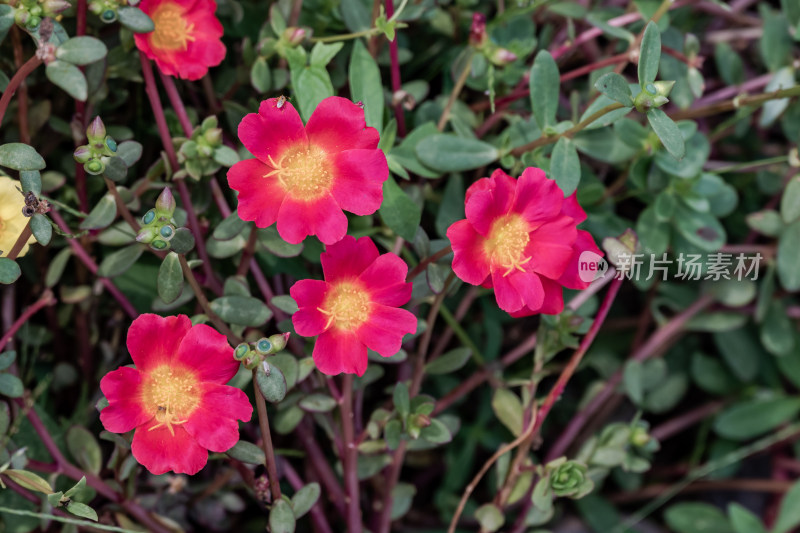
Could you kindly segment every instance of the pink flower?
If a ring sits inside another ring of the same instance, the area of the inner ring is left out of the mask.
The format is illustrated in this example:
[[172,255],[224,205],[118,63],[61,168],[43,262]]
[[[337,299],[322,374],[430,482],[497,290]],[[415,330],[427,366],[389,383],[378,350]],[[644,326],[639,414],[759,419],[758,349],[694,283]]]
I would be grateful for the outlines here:
[[226,55],[226,48],[221,41],[223,26],[215,16],[216,4],[215,0],[142,0],[137,6],[153,20],[155,30],[149,33],[138,33],[134,35],[136,46],[149,58],[155,60],[159,69],[165,74],[191,80],[201,79],[208,72],[208,68],[219,65]]
[[238,420],[250,421],[252,407],[245,393],[240,389],[225,385],[237,372],[239,363],[233,359],[233,351],[225,337],[206,325],[193,325],[187,316],[162,317],[152,314],[143,314],[135,319],[128,331],[127,346],[136,368],[122,367],[107,374],[101,381],[100,386],[109,403],[99,414],[106,431],[124,433],[135,429],[132,445],[133,456],[153,474],[162,474],[171,470],[177,473],[195,474],[206,465],[209,450],[223,453],[239,441]]
[[291,287],[290,292],[299,308],[292,318],[296,333],[308,337],[319,335],[312,354],[317,367],[324,374],[354,373],[361,376],[367,368],[367,347],[385,357],[390,357],[400,350],[403,335],[416,331],[417,321],[413,313],[397,307],[409,302],[413,285],[406,282],[407,264],[392,252],[380,255],[373,241],[367,237],[357,239],[347,235],[343,240],[327,247],[321,258],[325,281],[300,280]]
[[586,219],[586,215],[578,203],[575,194],[565,199],[560,188],[539,169],[528,167],[517,180],[497,169],[490,178],[481,178],[467,190],[465,203],[466,219],[455,222],[447,231],[454,253],[453,269],[459,278],[470,284],[494,287],[498,306],[514,316],[524,316],[537,313],[556,314],[563,310],[562,286],[572,289],[584,289],[590,284],[579,277],[578,258],[586,250],[602,255],[588,232],[577,229],[577,225]]
[[324,244],[333,244],[346,235],[347,219],[343,210],[359,215],[368,215],[377,211],[382,201],[382,184],[389,177],[386,157],[378,147],[379,135],[376,129],[366,127],[363,108],[341,97],[328,97],[319,104],[305,127],[291,103],[285,101],[279,106],[276,98],[263,101],[258,112],[245,116],[238,128],[239,137],[245,146],[256,158],[238,162],[227,172],[229,186],[239,192],[238,214],[243,220],[254,221],[259,228],[268,227],[277,221],[277,229],[281,237],[289,243],[300,243],[307,235],[316,235]]

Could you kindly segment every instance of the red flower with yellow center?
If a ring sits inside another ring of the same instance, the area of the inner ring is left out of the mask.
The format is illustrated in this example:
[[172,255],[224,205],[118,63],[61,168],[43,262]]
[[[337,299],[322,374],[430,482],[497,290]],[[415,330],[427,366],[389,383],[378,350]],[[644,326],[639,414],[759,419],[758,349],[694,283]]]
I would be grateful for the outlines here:
[[408,268],[404,261],[392,253],[380,255],[373,241],[367,237],[356,239],[349,235],[340,241],[327,247],[321,258],[325,280],[300,280],[291,287],[290,293],[300,309],[291,317],[296,331],[300,335],[308,337],[319,335],[312,354],[317,368],[325,374],[353,373],[362,376],[367,366],[367,347],[385,357],[390,357],[400,350],[403,335],[416,331],[417,321],[413,313],[397,307],[409,302],[413,285],[405,281]]
[[560,188],[539,169],[530,167],[517,180],[497,169],[490,178],[481,178],[467,190],[465,204],[466,218],[451,225],[447,232],[454,251],[453,270],[459,278],[471,284],[494,288],[498,306],[514,316],[524,316],[536,313],[556,314],[564,310],[562,288],[583,289],[590,283],[580,279],[577,262],[582,252],[589,251],[602,255],[588,232],[576,228],[587,216],[578,203],[575,194],[565,199]]
[[377,211],[382,201],[382,184],[388,177],[388,167],[384,153],[378,148],[379,134],[374,128],[366,127],[363,108],[341,97],[328,97],[320,103],[305,126],[291,103],[274,98],[262,102],[258,112],[246,115],[238,127],[238,135],[244,145],[256,158],[238,162],[227,172],[229,186],[238,191],[238,214],[243,220],[254,221],[259,228],[268,227],[277,221],[277,230],[283,239],[293,244],[300,243],[307,235],[316,235],[324,244],[332,244],[343,238],[347,230],[347,219],[343,210],[359,215],[368,215]]
[[201,79],[207,72],[209,67],[219,65],[226,55],[226,49],[221,40],[223,33],[223,27],[215,15],[216,5],[215,0],[142,0],[138,7],[148,14],[153,21],[155,29],[149,33],[139,33],[134,36],[137,47],[151,59],[155,60],[158,67],[165,74],[191,80]]
[[127,346],[136,368],[122,367],[107,374],[101,381],[100,386],[109,403],[99,414],[106,431],[124,433],[134,429],[132,452],[135,458],[153,474],[162,474],[171,470],[177,473],[196,474],[207,463],[208,451],[225,452],[239,441],[238,420],[248,421],[252,413],[252,407],[245,393],[240,389],[225,385],[237,372],[239,363],[233,359],[233,351],[225,337],[206,325],[193,326],[187,316],[162,317],[151,314],[143,314],[136,318],[128,331]]

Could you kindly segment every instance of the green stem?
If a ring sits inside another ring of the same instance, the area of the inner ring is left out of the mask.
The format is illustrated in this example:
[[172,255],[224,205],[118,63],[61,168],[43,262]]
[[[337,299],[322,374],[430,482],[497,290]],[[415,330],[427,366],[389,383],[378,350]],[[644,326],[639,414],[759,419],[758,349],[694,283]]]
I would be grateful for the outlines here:
[[715,174],[720,174],[758,167],[787,162],[789,159],[789,155],[784,155],[760,160],[740,163],[735,164],[707,171],[710,173]]
[[437,128],[440,132],[443,131],[449,117],[451,109],[464,86],[468,78],[471,71],[471,63],[473,55],[471,52],[465,60],[465,67],[460,74],[450,94],[447,102],[437,124]]

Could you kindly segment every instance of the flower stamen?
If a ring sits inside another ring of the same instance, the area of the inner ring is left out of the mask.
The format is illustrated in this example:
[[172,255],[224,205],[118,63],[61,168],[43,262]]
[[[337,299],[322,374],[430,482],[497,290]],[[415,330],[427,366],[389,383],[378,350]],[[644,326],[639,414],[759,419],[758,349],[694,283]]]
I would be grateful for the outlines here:
[[200,391],[195,385],[197,378],[190,369],[173,370],[169,365],[162,365],[148,374],[148,379],[142,386],[141,392],[144,408],[149,412],[154,412],[154,417],[157,423],[147,431],[151,431],[161,427],[166,426],[171,435],[175,435],[173,426],[186,423],[190,415],[199,406]]
[[514,270],[525,272],[524,265],[531,261],[531,256],[525,256],[525,251],[530,239],[530,226],[519,214],[510,213],[497,219],[492,225],[487,239],[484,244],[484,250],[495,268],[504,270],[503,277],[509,276]]
[[371,309],[371,301],[366,291],[358,284],[351,282],[341,282],[331,289],[325,299],[322,306],[316,309],[328,317],[325,327],[326,330],[334,324],[337,329],[354,330],[368,320]]
[[314,200],[327,194],[330,190],[333,183],[333,178],[329,170],[326,152],[314,146],[300,146],[285,151],[276,162],[271,155],[267,155],[272,170],[262,176],[266,178],[276,177],[281,185],[288,194],[300,200]]

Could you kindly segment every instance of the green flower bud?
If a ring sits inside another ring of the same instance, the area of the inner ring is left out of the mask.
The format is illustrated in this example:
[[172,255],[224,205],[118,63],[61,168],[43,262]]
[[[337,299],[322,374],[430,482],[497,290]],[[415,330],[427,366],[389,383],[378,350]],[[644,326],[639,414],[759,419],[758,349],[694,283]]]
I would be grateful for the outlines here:
[[65,0],[45,0],[42,5],[45,15],[52,17],[64,11],[69,8],[71,4]]
[[144,225],[149,225],[153,223],[156,218],[156,213],[154,209],[150,209],[150,210],[146,212],[142,218],[142,221]]
[[171,225],[165,225],[160,228],[159,233],[160,237],[164,240],[168,242],[172,239],[175,233],[175,228]]
[[284,31],[281,38],[292,47],[296,47],[302,43],[306,37],[307,32],[304,28],[294,27],[287,27]]
[[169,188],[167,186],[160,194],[156,202],[156,208],[161,216],[165,216],[169,218],[173,215],[176,207],[176,202]]
[[218,126],[218,121],[217,117],[212,115],[213,116],[206,117],[202,122],[200,127],[202,132],[205,132]]
[[255,342],[255,349],[258,354],[262,355],[266,355],[274,352],[272,350],[273,346],[268,338],[264,337]]
[[565,497],[569,497],[573,499],[578,499],[586,495],[593,489],[594,485],[593,481],[588,476],[588,468],[584,464],[571,460],[568,461],[563,458],[552,462],[547,465],[550,469],[549,479],[551,488],[555,496]]
[[118,148],[118,146],[115,140],[110,136],[106,136],[105,141],[105,145],[112,153],[116,153]]
[[99,143],[103,146],[105,146],[104,142],[106,135],[106,129],[103,122],[98,115],[90,124],[85,132],[90,143]]
[[76,148],[73,154],[75,161],[82,164],[87,162],[91,159],[92,155],[89,145],[83,145]]
[[27,29],[34,30],[39,26],[41,22],[41,17],[31,15],[27,20],[25,25]]
[[168,243],[160,239],[155,239],[150,243],[151,247],[152,247],[157,250],[163,250],[167,248],[169,246]]
[[103,11],[100,17],[105,23],[114,23],[117,19],[117,11],[110,9],[106,9],[108,10]]
[[92,175],[98,175],[103,173],[105,169],[105,164],[101,160],[97,159],[92,159],[84,164],[84,168],[86,172]]
[[204,132],[203,137],[210,146],[215,147],[221,145],[222,139],[222,130],[219,128],[212,128]]
[[22,26],[26,26],[27,22],[30,17],[28,11],[23,8],[17,8],[15,12],[14,17],[16,24]]
[[286,345],[291,334],[287,331],[286,333],[276,334],[269,337],[269,341],[272,345],[272,353],[277,353],[284,349]]
[[[156,235],[155,229],[151,227],[145,227],[141,228],[136,237],[137,242],[149,244],[155,239]],[[146,213],[145,217],[148,215]]]
[[243,363],[246,369],[250,370],[254,370],[262,360],[258,357],[254,356],[251,355],[244,360]]
[[245,343],[240,343],[234,351],[234,359],[238,361],[243,361],[247,356],[250,352],[250,348],[249,344]]
[[637,426],[633,428],[631,435],[630,440],[633,445],[637,447],[644,447],[650,442],[651,438],[647,431],[644,427]]

